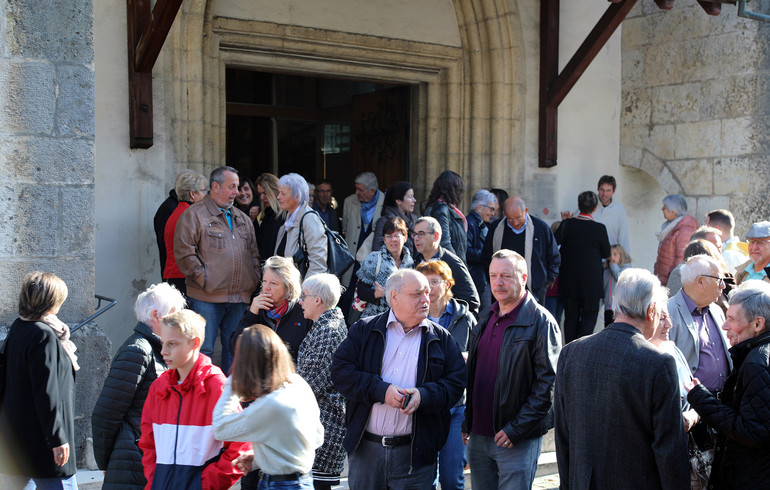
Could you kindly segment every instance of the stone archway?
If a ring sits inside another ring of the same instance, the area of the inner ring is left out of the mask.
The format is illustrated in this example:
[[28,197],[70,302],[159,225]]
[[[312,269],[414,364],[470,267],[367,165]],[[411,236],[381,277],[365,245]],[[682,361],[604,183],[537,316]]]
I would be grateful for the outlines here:
[[462,173],[470,190],[492,185],[510,188],[522,178],[525,154],[524,93],[524,38],[516,3],[502,0],[453,0],[462,48],[252,20],[213,17],[210,0],[193,0],[184,3],[169,37],[164,67],[167,96],[167,135],[177,166],[207,171],[225,160],[225,66],[257,66],[266,70],[321,74],[406,83],[414,86],[410,179],[418,192],[426,192],[435,177],[446,168]]

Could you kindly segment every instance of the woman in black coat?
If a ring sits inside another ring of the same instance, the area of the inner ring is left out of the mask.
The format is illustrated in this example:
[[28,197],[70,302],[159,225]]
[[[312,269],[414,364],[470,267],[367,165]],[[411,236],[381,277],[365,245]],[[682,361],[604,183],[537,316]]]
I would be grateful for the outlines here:
[[94,455],[99,469],[106,470],[102,490],[142,490],[146,485],[142,461],[142,453],[137,443],[141,434],[141,415],[149,389],[155,379],[167,369],[161,354],[160,318],[185,308],[185,300],[181,293],[169,283],[154,284],[138,296],[134,308],[138,322],[133,333],[122,345],[115,356],[92,415]]
[[261,210],[254,221],[254,225],[257,243],[262,263],[269,257],[273,255],[279,230],[285,220],[285,212],[281,210],[277,198],[279,192],[278,179],[275,175],[268,173],[264,173],[259,176],[256,181],[257,196],[259,200]]
[[312,326],[313,321],[305,318],[303,310],[298,300],[301,292],[301,285],[299,272],[295,267],[292,259],[279,256],[273,256],[266,261],[263,267],[262,285],[259,295],[255,296],[251,304],[244,314],[230,340],[231,351],[235,352],[236,340],[244,329],[255,324],[263,324],[274,330],[287,345],[294,361],[296,363],[299,347]]
[[79,369],[74,345],[69,338],[69,328],[55,316],[69,293],[66,284],[53,273],[32,272],[25,278],[19,300],[19,318],[12,324],[6,342],[7,367],[6,384],[0,416],[0,432],[4,451],[0,451],[0,472],[20,476],[27,482],[30,478],[38,485],[44,479],[55,479],[62,483],[62,488],[77,488],[75,475],[76,470],[74,419],[74,393],[75,371]]
[[591,190],[580,194],[578,198],[579,213],[575,218],[565,219],[555,233],[556,242],[560,244],[561,262],[559,274],[559,293],[563,299],[565,316],[564,325],[565,343],[592,333],[598,317],[600,301],[604,296],[603,285],[603,266],[602,261],[610,256],[611,250],[605,225],[593,221],[592,214],[598,206],[598,197]]
[[418,217],[413,212],[415,207],[416,201],[413,188],[409,182],[403,181],[397,181],[392,184],[386,192],[381,215],[376,224],[372,246],[372,251],[378,251],[385,244],[383,231],[385,224],[389,218],[400,218],[404,220],[408,230],[408,234],[405,246],[409,251],[411,256],[415,257],[417,253],[414,244],[413,236],[415,223]]
[[450,170],[445,170],[435,180],[429,197],[425,214],[434,217],[440,224],[442,231],[440,246],[458,256],[462,261],[466,263],[467,237],[468,226],[466,217],[459,209],[464,196],[464,181],[460,175]]
[[685,387],[690,390],[687,399],[705,422],[718,431],[717,450],[707,488],[718,489],[751,489],[767,488],[770,481],[770,331],[767,326],[770,321],[770,285],[762,281],[750,280],[743,283],[731,292],[726,317],[723,328],[731,345],[730,351],[733,361],[733,372],[727,377],[720,401],[695,378]]

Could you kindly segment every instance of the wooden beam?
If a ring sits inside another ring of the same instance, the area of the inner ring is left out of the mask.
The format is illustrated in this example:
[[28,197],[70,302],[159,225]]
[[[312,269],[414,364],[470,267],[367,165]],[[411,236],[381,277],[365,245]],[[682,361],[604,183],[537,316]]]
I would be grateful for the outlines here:
[[559,18],[560,0],[541,0],[540,23],[540,48],[539,111],[539,139],[538,143],[539,157],[539,168],[549,168],[555,166],[557,162],[557,106],[550,106],[548,102],[550,84],[558,77]]
[[567,64],[549,89],[548,100],[548,107],[558,107],[602,48],[638,0],[626,0],[621,3],[612,3]]
[[149,148],[153,145],[152,76],[151,72],[141,73],[136,71],[135,62],[136,47],[140,37],[146,30],[150,22],[151,9],[149,0],[127,0],[128,63],[130,148]]
[[146,27],[139,40],[136,50],[136,71],[142,73],[151,72],[163,45],[172,26],[183,0],[157,0],[156,4],[152,11],[149,24]]

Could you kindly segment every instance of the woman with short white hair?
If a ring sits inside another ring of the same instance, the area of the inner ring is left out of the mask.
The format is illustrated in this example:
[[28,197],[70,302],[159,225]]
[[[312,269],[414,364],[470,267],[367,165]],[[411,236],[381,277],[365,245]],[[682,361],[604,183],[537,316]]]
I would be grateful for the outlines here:
[[323,273],[312,276],[303,282],[300,300],[306,319],[314,321],[311,328],[300,347],[297,362],[297,373],[307,381],[313,391],[319,407],[325,436],[323,445],[317,449],[312,470],[315,490],[330,489],[332,485],[338,485],[346,456],[342,443],[345,433],[345,400],[332,384],[330,370],[333,355],[347,334],[347,327],[341,310],[337,306],[342,290],[338,277],[331,274]]
[[660,280],[662,285],[666,286],[670,275],[674,268],[683,260],[684,250],[690,241],[691,234],[699,227],[695,218],[687,214],[687,203],[684,197],[678,194],[667,195],[663,200],[662,212],[666,221],[662,224],[661,229],[656,235],[659,241],[657,257],[654,267],[654,273]]
[[131,489],[142,490],[146,484],[142,462],[142,454],[137,444],[140,436],[140,425],[143,406],[151,384],[166,368],[161,352],[160,318],[185,308],[186,302],[184,296],[172,284],[160,283],[151,286],[137,297],[134,310],[138,322],[133,333],[121,346],[115,356],[92,415],[94,456],[99,469],[106,470],[103,485],[104,490]]
[[770,316],[770,284],[757,280],[750,280],[741,284],[731,292],[725,321],[722,327],[731,345],[730,351],[733,361],[733,371],[727,378],[719,399],[695,378],[686,388],[690,391],[686,398],[708,425],[718,431],[716,454],[708,484],[710,488],[738,489],[765,488],[770,480],[770,385],[770,332],[767,327]]
[[[289,173],[280,178],[278,200],[281,209],[287,212],[287,216],[283,226],[279,229],[275,251],[275,255],[296,259],[295,255],[302,249],[306,250],[305,257],[307,268],[304,278],[327,271],[327,262],[328,246],[325,234],[324,223],[318,214],[308,206],[309,192],[308,184],[303,177],[295,173]],[[303,264],[296,264],[300,271],[304,268]]]

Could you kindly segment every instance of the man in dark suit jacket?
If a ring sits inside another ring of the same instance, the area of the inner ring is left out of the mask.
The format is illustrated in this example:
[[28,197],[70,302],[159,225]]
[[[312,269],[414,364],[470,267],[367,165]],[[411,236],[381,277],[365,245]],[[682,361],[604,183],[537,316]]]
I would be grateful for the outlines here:
[[504,219],[499,220],[496,224],[491,225],[482,252],[482,259],[488,268],[493,254],[498,250],[505,249],[515,251],[525,258],[529,275],[527,281],[527,288],[541,305],[544,305],[547,288],[558,278],[561,259],[557,243],[549,226],[542,220],[530,215],[524,201],[519,197],[511,197],[505,201],[504,210]]
[[415,235],[414,240],[418,253],[415,259],[415,265],[427,260],[442,260],[450,267],[455,284],[451,290],[454,296],[467,302],[471,313],[478,319],[479,315],[480,299],[471,275],[465,263],[456,255],[440,246],[442,230],[438,221],[432,217],[427,216],[417,219],[414,228]]
[[675,360],[658,350],[647,340],[655,334],[666,306],[667,296],[658,279],[647,270],[629,269],[621,274],[616,290],[615,322],[599,333],[576,340],[562,349],[557,368],[554,408],[557,458],[562,489],[614,488],[684,489],[690,486],[687,441],[683,425]]

